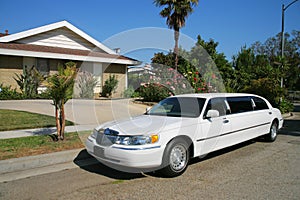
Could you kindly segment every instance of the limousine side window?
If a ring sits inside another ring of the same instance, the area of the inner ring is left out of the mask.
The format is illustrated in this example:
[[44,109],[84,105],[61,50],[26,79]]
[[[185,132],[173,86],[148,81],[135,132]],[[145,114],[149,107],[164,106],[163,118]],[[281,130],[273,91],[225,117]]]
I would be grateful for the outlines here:
[[206,109],[204,113],[204,118],[206,118],[206,113],[207,115],[208,110],[215,110],[219,111],[219,116],[223,116],[227,114],[226,113],[227,108],[225,102],[225,98],[213,98],[211,99],[210,99],[207,105]]
[[254,110],[260,110],[269,109],[269,108],[266,102],[262,99],[258,97],[254,97],[252,98],[255,104]]
[[239,113],[244,112],[253,111],[252,103],[251,102],[251,98],[246,96],[247,97],[229,97],[228,96],[227,101],[229,105],[231,110],[231,114]]

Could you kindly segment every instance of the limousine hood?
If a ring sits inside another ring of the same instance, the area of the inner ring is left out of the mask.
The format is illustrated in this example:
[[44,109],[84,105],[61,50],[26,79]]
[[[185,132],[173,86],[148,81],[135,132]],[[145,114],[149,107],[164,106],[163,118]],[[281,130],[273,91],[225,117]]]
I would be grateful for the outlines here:
[[146,115],[143,115],[135,117],[129,119],[116,121],[108,122],[98,127],[97,126],[97,130],[101,129],[105,129],[108,128],[112,130],[117,131],[119,135],[148,135],[161,132],[162,130],[165,131],[173,129],[177,129],[183,126],[189,126],[195,120],[189,120],[192,118],[170,117],[162,116]]

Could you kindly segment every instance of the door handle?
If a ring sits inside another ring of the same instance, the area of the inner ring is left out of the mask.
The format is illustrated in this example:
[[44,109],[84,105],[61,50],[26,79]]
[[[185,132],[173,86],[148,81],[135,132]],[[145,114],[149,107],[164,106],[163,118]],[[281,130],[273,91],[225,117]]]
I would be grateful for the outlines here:
[[229,120],[228,119],[224,119],[223,123],[229,123]]

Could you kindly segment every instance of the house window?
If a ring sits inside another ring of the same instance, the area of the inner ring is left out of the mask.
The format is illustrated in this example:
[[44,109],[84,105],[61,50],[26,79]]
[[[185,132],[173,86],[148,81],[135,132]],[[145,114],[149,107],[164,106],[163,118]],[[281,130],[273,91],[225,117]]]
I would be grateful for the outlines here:
[[47,59],[37,58],[37,69],[41,74],[45,75],[49,75],[50,71],[49,60]]

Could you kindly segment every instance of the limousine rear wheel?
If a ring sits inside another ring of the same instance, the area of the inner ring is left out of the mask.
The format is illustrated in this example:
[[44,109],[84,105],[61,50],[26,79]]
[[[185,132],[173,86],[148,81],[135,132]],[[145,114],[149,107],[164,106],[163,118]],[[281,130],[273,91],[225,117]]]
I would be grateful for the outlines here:
[[178,176],[182,174],[186,170],[189,160],[189,146],[187,142],[183,139],[179,138],[176,138],[169,143],[165,150],[163,158],[163,167],[160,171],[160,172],[163,176],[172,177]]
[[269,133],[265,136],[265,140],[268,142],[272,142],[276,140],[278,129],[278,125],[276,121],[274,121],[271,126]]

